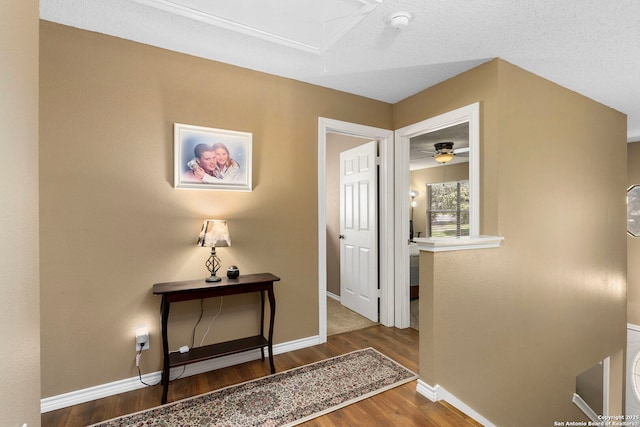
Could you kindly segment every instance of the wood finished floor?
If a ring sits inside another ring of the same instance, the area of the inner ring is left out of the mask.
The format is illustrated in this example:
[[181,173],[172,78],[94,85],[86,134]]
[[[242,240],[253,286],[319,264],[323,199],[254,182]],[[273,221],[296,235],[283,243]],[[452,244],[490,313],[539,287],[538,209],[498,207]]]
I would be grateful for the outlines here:
[[[432,402],[416,392],[416,380],[302,424],[306,426],[455,426],[479,426],[479,424],[445,403]],[[372,347],[395,360],[414,372],[418,372],[418,332],[412,329],[403,330],[376,325],[360,330],[329,336],[327,343],[274,356],[277,371],[282,371],[359,349]],[[42,414],[42,427],[68,427],[85,426],[119,416],[158,406],[161,398],[161,386],[153,386]],[[269,363],[259,360],[176,380],[170,384],[168,398],[170,402],[204,393],[230,385],[269,375]]]

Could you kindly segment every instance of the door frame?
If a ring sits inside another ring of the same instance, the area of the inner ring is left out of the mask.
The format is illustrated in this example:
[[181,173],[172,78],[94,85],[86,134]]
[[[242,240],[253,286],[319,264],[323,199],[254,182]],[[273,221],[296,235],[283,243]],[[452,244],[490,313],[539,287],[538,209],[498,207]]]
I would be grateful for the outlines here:
[[396,194],[407,196],[397,198],[395,208],[396,215],[400,220],[396,221],[396,236],[404,236],[396,240],[395,252],[396,256],[395,275],[396,287],[395,302],[395,325],[399,328],[405,328],[410,327],[410,296],[409,273],[409,195],[410,191],[409,152],[410,138],[465,122],[469,122],[469,178],[471,199],[470,204],[470,234],[474,236],[479,234],[480,214],[479,210],[480,202],[479,150],[480,132],[480,104],[477,102],[395,130],[395,184]]
[[386,326],[394,326],[394,273],[395,264],[394,249],[395,244],[394,209],[394,152],[393,147],[394,131],[326,118],[318,117],[318,124],[318,292],[319,302],[319,342],[324,343],[327,339],[327,314],[326,299],[327,295],[326,254],[327,247],[326,234],[326,133],[335,133],[378,141],[379,173],[378,204],[379,248],[379,287],[380,307],[379,322]]

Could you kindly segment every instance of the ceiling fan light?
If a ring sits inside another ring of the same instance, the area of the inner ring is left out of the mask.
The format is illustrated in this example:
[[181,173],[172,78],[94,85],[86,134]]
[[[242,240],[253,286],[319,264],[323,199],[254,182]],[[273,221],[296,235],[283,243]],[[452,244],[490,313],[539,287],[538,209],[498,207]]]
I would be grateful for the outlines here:
[[440,142],[433,144],[436,151],[433,157],[438,163],[446,163],[452,160],[454,156],[453,147],[454,143],[449,141],[445,142]]
[[446,163],[450,161],[454,158],[454,154],[450,152],[444,152],[442,153],[436,153],[434,156],[434,160],[435,160],[440,163]]

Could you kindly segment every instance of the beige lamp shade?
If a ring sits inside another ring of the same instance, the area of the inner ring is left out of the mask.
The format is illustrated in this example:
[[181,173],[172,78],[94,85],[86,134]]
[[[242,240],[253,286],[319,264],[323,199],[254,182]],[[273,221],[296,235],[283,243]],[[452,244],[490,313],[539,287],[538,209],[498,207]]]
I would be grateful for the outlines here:
[[205,247],[226,247],[231,246],[231,242],[226,220],[219,220],[207,219],[209,220],[204,220],[202,228],[198,238],[197,246]]

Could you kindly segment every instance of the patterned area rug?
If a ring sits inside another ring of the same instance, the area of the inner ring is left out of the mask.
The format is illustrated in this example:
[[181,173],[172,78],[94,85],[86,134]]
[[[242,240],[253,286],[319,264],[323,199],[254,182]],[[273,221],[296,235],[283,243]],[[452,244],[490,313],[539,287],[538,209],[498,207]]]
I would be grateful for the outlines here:
[[101,427],[149,426],[158,427],[181,426],[292,426],[335,410],[418,378],[415,374],[372,348],[368,348],[240,384],[228,387],[209,393],[93,425]]

